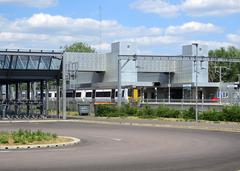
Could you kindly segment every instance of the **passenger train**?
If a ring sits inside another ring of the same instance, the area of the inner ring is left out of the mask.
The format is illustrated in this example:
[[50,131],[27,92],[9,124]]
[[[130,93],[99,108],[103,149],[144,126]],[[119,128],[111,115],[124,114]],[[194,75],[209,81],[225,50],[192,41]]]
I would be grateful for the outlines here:
[[[92,90],[67,90],[67,91],[66,95],[67,99],[75,99],[81,101],[91,101],[93,96],[95,99],[97,101],[111,101],[112,98],[116,100],[117,100],[118,96],[118,91],[116,90],[113,95],[112,93],[113,93],[111,89],[105,89],[101,90],[96,90],[94,96]],[[138,89],[127,89],[127,88],[122,90],[122,100],[127,102],[128,101],[132,99],[137,100],[141,99],[140,98],[140,93]],[[49,91],[48,97],[53,100],[56,99],[57,95],[56,91]]]

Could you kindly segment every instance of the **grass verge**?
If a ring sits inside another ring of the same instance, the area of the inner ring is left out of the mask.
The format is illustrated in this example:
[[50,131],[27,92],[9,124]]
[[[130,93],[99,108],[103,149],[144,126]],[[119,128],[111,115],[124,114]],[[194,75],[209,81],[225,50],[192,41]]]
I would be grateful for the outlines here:
[[14,145],[25,145],[44,144],[51,144],[56,143],[67,142],[71,140],[63,137],[57,136],[57,134],[47,133],[49,132],[44,132],[40,130],[35,131],[19,129],[19,130],[10,132],[2,131],[0,133],[0,146],[3,145],[13,146]]

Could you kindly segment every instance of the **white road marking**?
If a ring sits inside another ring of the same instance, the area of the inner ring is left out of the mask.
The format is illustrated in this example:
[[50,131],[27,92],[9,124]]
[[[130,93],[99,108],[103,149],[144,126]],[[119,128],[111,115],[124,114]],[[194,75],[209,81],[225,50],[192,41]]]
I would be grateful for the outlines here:
[[112,138],[113,141],[121,141],[123,139],[117,138]]
[[93,137],[100,138],[109,139],[113,141],[122,141],[122,139],[120,138],[114,138],[102,136],[91,136]]

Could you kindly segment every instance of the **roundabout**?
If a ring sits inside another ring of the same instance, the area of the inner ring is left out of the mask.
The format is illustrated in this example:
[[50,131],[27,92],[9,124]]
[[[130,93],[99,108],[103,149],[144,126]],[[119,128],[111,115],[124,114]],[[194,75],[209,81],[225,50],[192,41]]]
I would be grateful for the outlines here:
[[98,171],[113,170],[136,171],[183,170],[229,170],[236,171],[240,169],[240,134],[232,132],[209,131],[201,130],[166,128],[149,127],[118,125],[69,122],[50,122],[42,123],[38,122],[18,123],[0,123],[0,130],[5,131],[12,131],[20,128],[25,129],[37,130],[38,129],[52,133],[56,133],[59,135],[64,135],[81,139],[80,143],[70,146],[51,148],[20,150],[0,150],[0,170],[15,171],[47,170],[52,171],[73,171],[77,170]]
[[15,150],[22,149],[20,150],[34,149],[51,148],[63,147],[72,145],[76,145],[76,144],[80,143],[81,140],[77,138],[71,137],[62,136],[58,136],[61,140],[60,142],[50,143],[40,143],[34,144],[18,145],[0,145],[0,153],[2,149],[3,150]]

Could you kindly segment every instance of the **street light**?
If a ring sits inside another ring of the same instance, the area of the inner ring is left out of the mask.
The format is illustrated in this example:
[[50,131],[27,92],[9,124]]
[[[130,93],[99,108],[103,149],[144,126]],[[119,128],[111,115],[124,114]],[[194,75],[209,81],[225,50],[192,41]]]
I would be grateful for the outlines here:
[[196,85],[195,100],[196,100],[195,103],[195,119],[197,123],[198,121],[198,65],[197,61],[198,53],[198,43],[195,43],[191,44],[196,46],[196,52],[195,61],[194,61],[196,66],[195,70],[196,78]]

